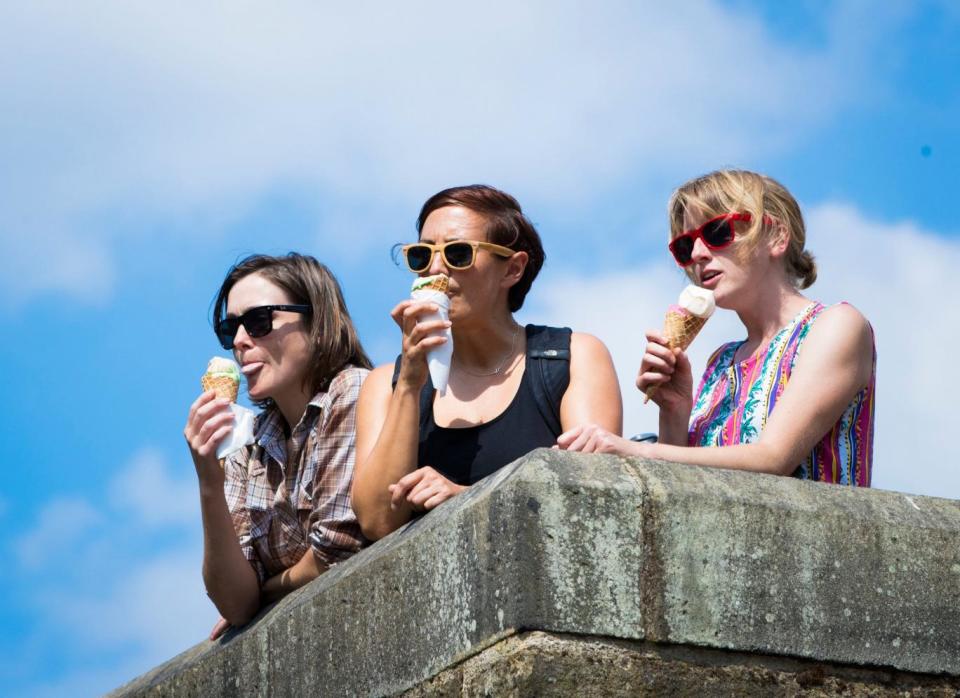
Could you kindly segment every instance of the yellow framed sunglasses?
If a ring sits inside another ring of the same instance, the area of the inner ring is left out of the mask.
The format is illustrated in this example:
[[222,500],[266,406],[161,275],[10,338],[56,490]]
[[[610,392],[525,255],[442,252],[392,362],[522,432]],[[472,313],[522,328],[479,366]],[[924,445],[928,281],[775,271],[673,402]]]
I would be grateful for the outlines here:
[[511,257],[516,251],[503,246],[487,242],[468,240],[455,240],[440,244],[434,244],[422,242],[414,243],[402,246],[401,251],[408,267],[413,273],[419,273],[427,270],[430,266],[436,253],[440,253],[445,264],[449,269],[466,270],[473,266],[475,262],[478,249],[483,249],[504,258]]

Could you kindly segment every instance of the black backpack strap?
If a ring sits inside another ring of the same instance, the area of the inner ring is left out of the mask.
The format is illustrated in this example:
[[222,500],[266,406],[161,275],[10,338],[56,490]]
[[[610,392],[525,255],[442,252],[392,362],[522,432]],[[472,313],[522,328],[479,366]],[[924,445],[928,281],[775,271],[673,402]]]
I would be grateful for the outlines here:
[[[426,383],[421,391],[419,404],[420,410],[420,424],[422,425],[426,417],[431,414],[434,389],[431,378],[428,374]],[[392,380],[392,388],[395,389],[400,374],[402,355],[398,355],[395,364]]]
[[558,435],[562,432],[560,417],[560,404],[570,382],[570,353],[571,329],[531,325],[526,327],[527,335],[527,356],[530,360],[531,376],[530,384],[535,397],[537,406],[548,427]]

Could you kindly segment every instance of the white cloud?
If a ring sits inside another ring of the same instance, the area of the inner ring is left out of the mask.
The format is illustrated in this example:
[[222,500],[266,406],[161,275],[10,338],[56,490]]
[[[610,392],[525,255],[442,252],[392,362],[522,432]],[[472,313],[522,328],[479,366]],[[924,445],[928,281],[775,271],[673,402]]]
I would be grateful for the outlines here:
[[[954,282],[953,261],[960,258],[960,244],[908,223],[888,224],[870,219],[850,205],[828,204],[808,208],[808,246],[817,256],[820,279],[807,294],[826,303],[849,301],[865,314],[875,329],[878,353],[874,487],[960,499],[960,477],[948,455],[954,453],[952,399],[960,390],[960,379],[950,367],[955,363],[954,350],[960,343],[960,329],[955,321],[948,290]],[[600,336],[610,348],[620,376],[625,400],[625,432],[657,431],[657,409],[652,403],[645,407],[633,382],[645,344],[644,330],[660,325],[664,308],[673,302],[686,280],[664,255],[664,261],[633,271],[588,278],[547,277],[535,296],[544,300],[530,312],[538,321],[569,325]],[[695,375],[700,373],[710,352],[724,341],[743,338],[745,333],[733,313],[719,311],[690,349]]]
[[197,485],[192,470],[184,477],[177,479],[172,476],[162,455],[154,449],[144,449],[133,456],[127,466],[120,471],[110,484],[108,489],[110,502],[117,510],[132,513],[134,520],[150,526],[179,525],[198,526],[200,522]]
[[85,499],[73,497],[62,497],[49,501],[41,511],[34,527],[19,537],[12,545],[21,566],[29,571],[34,571],[85,539],[89,531],[97,526],[102,520],[101,515]]
[[42,607],[46,624],[56,628],[60,652],[81,667],[30,689],[33,695],[100,695],[125,683],[205,639],[218,615],[206,597],[200,574],[200,552],[194,545],[172,553],[150,556],[145,560],[131,564],[95,590],[64,586],[45,589],[42,596]]
[[[191,548],[148,557],[131,565],[109,585],[94,593],[81,595],[65,594],[48,597],[50,609],[72,633],[74,641],[82,639],[83,644],[107,650],[132,646],[154,663],[164,661],[205,638],[217,617],[216,612],[206,596],[201,576],[201,554],[198,548]],[[196,543],[200,536],[192,536],[189,542]],[[149,663],[140,670],[151,668]]]
[[[9,271],[44,258],[42,275],[0,274],[0,288],[13,303],[47,290],[100,299],[109,294],[114,273],[109,228],[131,229],[145,217],[238,216],[273,186],[293,183],[335,202],[328,216],[370,208],[370,201],[422,200],[424,193],[462,180],[490,180],[559,206],[590,198],[638,170],[685,171],[784,148],[832,116],[863,88],[853,52],[869,50],[843,35],[818,48],[794,49],[770,35],[758,20],[706,0],[678,6],[624,3],[587,8],[579,3],[487,4],[482,7],[424,3],[400,5],[273,3],[267,12],[257,4],[156,6],[108,1],[74,6],[52,3],[7,4],[0,12],[0,154],[10,175],[0,178],[1,237],[13,242],[4,258]],[[736,50],[717,50],[717,37],[735,37]],[[859,26],[858,36],[869,36],[873,11]]]
[[[174,477],[161,454],[146,447],[135,454],[106,487],[107,496],[99,501],[99,509],[82,497],[60,497],[44,506],[34,527],[12,545],[22,572],[33,573],[56,563],[56,574],[43,574],[22,603],[34,613],[33,627],[38,635],[48,638],[54,627],[63,654],[84,667],[36,687],[37,694],[55,695],[66,686],[69,694],[102,694],[204,639],[218,616],[205,594],[201,574],[201,526],[196,485],[191,472],[181,478]],[[42,643],[25,643],[23,652],[36,665],[49,649]]]

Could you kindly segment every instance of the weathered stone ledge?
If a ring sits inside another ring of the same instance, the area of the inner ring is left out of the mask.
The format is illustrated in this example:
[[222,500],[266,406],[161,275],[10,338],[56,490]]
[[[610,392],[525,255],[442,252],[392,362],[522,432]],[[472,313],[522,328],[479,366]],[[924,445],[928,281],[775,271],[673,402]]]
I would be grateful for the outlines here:
[[[387,695],[434,686],[440,694],[444,674],[489,656],[546,656],[543,642],[529,644],[534,630],[563,636],[562,642],[629,642],[701,652],[718,651],[815,662],[829,679],[818,690],[826,696],[853,670],[895,672],[903,681],[956,688],[960,670],[960,502],[873,490],[856,490],[789,479],[655,462],[538,450],[334,569],[265,612],[246,628],[214,643],[204,642],[117,690],[113,695]],[[643,669],[627,692],[645,692]],[[471,694],[462,681],[453,695]]]
[[699,698],[769,695],[802,696],[842,695],[847,698],[868,698],[914,696],[954,698],[960,693],[960,678],[922,675],[888,669],[873,669],[825,664],[813,661],[641,641],[616,640],[532,631],[516,634],[482,651],[403,694],[407,698],[457,698],[465,696],[575,696],[582,698],[617,696],[688,696]]

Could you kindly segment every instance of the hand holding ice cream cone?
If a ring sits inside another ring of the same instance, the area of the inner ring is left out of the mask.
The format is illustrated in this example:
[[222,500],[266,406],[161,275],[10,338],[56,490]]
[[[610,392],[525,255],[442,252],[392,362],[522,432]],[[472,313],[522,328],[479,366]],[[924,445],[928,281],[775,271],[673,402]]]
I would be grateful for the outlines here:
[[[686,350],[715,310],[715,301],[712,291],[689,284],[681,293],[677,304],[669,306],[666,313],[662,333],[669,348]],[[656,392],[658,386],[654,385],[645,390],[644,405],[648,402]]]
[[[225,456],[242,447],[253,442],[253,411],[235,404],[238,397],[241,375],[239,367],[233,360],[214,356],[208,363],[207,369],[201,378],[201,387],[205,392],[213,390],[216,395],[214,399],[228,399],[231,403],[227,411],[222,411],[224,418],[220,417],[221,411],[210,415],[208,407],[197,410],[196,416],[192,412],[186,435],[193,449],[197,444],[192,443],[191,436],[200,436],[204,419],[224,419],[228,413],[231,417],[231,422],[224,422],[214,434],[222,433],[213,443],[216,449],[215,454],[223,468]],[[206,413],[206,418],[201,418],[199,413]]]

